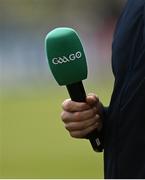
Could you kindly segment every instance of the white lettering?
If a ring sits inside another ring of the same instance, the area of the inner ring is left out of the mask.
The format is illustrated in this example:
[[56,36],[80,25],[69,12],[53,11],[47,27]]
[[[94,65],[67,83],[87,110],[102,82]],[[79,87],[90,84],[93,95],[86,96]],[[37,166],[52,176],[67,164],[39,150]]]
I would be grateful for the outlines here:
[[82,53],[79,51],[74,54],[73,53],[71,54],[67,57],[66,56],[54,58],[52,59],[52,63],[55,65],[66,63],[79,59],[82,57]]
[[76,59],[75,54],[70,54],[69,57],[70,60],[73,61]]
[[57,61],[58,63],[59,64],[63,64],[61,63],[65,62],[63,58],[59,57]]
[[81,58],[82,55],[80,51],[76,52],[76,58],[79,58],[77,59]]
[[56,65],[57,64],[58,64],[57,58],[53,58],[52,61],[52,63]]

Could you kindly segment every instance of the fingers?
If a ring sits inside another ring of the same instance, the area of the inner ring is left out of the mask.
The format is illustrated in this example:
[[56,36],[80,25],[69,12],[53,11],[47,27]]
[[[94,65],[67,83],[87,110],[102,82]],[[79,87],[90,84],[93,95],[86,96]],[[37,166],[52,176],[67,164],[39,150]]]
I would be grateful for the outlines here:
[[91,93],[86,97],[86,102],[75,102],[70,100],[72,99],[66,99],[62,104],[63,111],[64,110],[69,112],[82,111],[86,110],[90,108],[90,106],[94,106],[98,104],[99,103],[99,99],[95,94]]
[[68,131],[70,135],[71,136],[75,138],[84,138],[90,133],[94,131],[95,129],[100,130],[102,127],[102,123],[100,118],[97,114],[94,118],[84,121],[78,122],[73,122],[67,123],[66,122],[65,127]]
[[85,138],[88,134],[92,132],[96,129],[98,128],[99,124],[97,121],[96,123],[86,128],[81,130],[77,130],[71,131],[69,130],[70,135],[75,138]]
[[71,99],[66,99],[62,104],[63,111],[64,110],[70,112],[81,111],[89,109],[90,107],[87,103],[83,102],[85,103],[81,102],[76,102],[69,100]]
[[84,121],[82,121],[76,122],[78,121],[74,122],[75,121],[67,123],[65,124],[65,128],[69,131],[77,131],[85,129],[93,125],[97,122],[99,123],[100,122],[99,117],[100,119],[99,115],[97,115],[91,119],[88,120],[88,119]]
[[99,104],[99,98],[93,93],[89,93],[87,97],[86,96],[86,101],[88,105],[92,106],[97,105],[98,102]]
[[79,138],[84,138],[90,133],[96,129],[98,129],[98,130],[102,128],[102,119],[100,115],[100,111],[99,104],[101,104],[99,101],[99,99],[95,94],[91,93],[86,97],[86,102],[75,102],[69,99],[65,100],[62,104],[63,111],[61,114],[61,118],[65,125],[65,127],[69,132],[72,137]]
[[78,111],[73,113],[71,112],[64,111],[61,113],[61,117],[65,124],[66,123],[73,122],[84,121],[88,119],[89,119],[93,118],[96,114],[97,112],[97,108],[95,107],[82,111]]

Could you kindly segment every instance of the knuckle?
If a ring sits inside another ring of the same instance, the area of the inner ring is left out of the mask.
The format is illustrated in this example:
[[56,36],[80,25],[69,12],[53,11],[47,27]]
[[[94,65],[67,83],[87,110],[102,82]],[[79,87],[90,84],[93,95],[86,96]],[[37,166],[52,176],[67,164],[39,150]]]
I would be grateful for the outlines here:
[[62,111],[60,116],[61,116],[62,121],[64,118],[64,111]]
[[98,121],[102,120],[100,119],[100,115],[98,114],[97,113],[95,117],[97,121]]
[[74,132],[70,132],[70,136],[74,138],[76,138],[76,134]]
[[70,132],[77,130],[76,129],[76,124],[72,122],[70,123],[65,123],[65,128]]
[[81,118],[81,113],[79,112],[75,112],[74,116],[75,114],[75,120],[79,121]]
[[70,99],[66,99],[62,104],[62,109],[67,110],[69,110],[70,106],[70,102],[71,100]]
[[65,124],[65,129],[69,131],[70,131],[70,126],[69,128],[68,124]]
[[82,135],[81,131],[76,131],[78,132],[73,131],[71,133],[70,131],[70,136],[74,138],[81,138],[82,136]]
[[97,103],[99,100],[98,94],[97,96],[95,93],[89,93],[88,96],[92,97]]
[[61,107],[62,105],[62,109],[64,109],[66,105],[66,100],[62,103]]
[[67,119],[67,114],[64,110],[62,113],[61,111],[61,119],[65,122],[68,118]]
[[93,114],[96,114],[98,110],[96,106],[92,108],[93,112]]

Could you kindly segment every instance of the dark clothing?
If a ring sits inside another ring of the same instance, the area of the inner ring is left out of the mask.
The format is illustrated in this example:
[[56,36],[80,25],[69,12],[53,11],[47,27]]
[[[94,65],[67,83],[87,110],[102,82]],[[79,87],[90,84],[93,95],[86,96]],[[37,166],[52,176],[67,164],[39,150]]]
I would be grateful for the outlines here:
[[134,179],[145,178],[145,0],[128,0],[119,20],[115,31],[114,36],[112,48],[112,66],[115,79],[114,88],[110,104],[109,106],[104,124],[104,158],[105,174],[105,178],[112,178],[110,179],[119,178],[129,178]]

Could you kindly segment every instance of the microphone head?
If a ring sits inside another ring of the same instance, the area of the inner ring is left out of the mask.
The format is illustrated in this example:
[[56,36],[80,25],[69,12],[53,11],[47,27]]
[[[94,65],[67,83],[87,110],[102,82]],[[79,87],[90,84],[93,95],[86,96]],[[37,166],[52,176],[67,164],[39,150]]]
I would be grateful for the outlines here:
[[48,33],[45,39],[45,45],[48,62],[53,75],[55,79],[58,83],[60,85],[67,85],[75,83],[83,80],[87,78],[87,66],[86,59],[82,44],[78,35],[73,29],[69,28],[57,28]]

